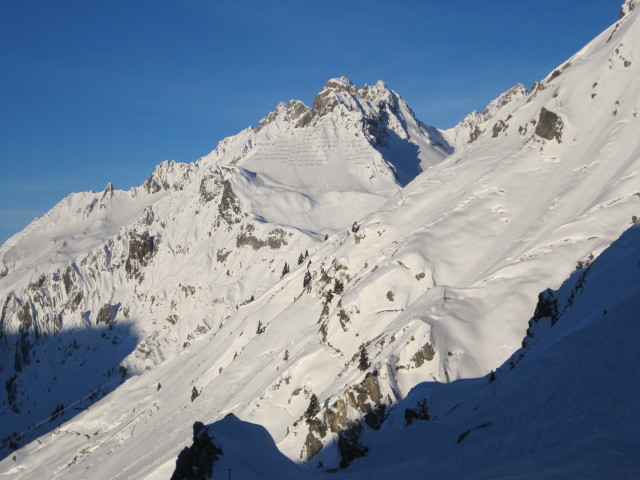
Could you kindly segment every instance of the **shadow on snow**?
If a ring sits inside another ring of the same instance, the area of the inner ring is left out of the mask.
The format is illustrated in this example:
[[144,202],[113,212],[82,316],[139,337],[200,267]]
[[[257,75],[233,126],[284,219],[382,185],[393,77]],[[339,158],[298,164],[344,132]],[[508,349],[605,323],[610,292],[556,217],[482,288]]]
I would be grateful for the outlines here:
[[0,459],[5,457],[40,436],[53,430],[117,388],[127,376],[126,368],[120,366],[120,362],[134,350],[139,340],[131,323],[113,323],[109,325],[62,331],[52,336],[36,335],[31,332],[26,333],[4,334],[0,337],[0,380],[5,388],[0,394]]

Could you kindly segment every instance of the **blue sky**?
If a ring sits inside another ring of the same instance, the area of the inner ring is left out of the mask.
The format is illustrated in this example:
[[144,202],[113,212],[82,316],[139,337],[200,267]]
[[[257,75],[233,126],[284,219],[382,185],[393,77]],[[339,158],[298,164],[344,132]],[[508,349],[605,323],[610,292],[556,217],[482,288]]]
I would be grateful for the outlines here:
[[122,190],[140,184],[163,159],[191,162],[213,150],[219,140],[256,123],[280,102],[295,98],[309,104],[328,78],[346,75],[358,86],[381,79],[405,98],[420,120],[443,129],[453,126],[473,109],[482,109],[489,101],[518,82],[531,86],[616,20],[622,0],[538,0],[534,2],[509,1],[375,0],[272,1],[138,0],[20,0],[0,3],[0,244],[73,191],[102,190],[109,181]]

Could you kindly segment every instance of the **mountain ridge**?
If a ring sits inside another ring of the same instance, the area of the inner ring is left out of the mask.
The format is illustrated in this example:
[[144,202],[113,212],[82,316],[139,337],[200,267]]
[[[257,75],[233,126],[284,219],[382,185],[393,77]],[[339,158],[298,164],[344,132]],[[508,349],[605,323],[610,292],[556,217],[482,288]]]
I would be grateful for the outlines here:
[[[420,146],[403,140],[388,102],[381,111],[369,104],[372,117],[363,116],[344,79],[338,85],[343,100],[332,107],[345,116],[322,117],[314,127],[290,128],[302,106],[288,103],[256,134],[252,128],[221,142],[213,153],[191,165],[163,162],[142,186],[127,193],[107,187],[103,193],[69,196],[46,218],[0,250],[4,274],[0,282],[2,297],[3,366],[17,364],[21,368],[2,372],[9,394],[2,404],[8,422],[18,432],[51,413],[62,399],[38,406],[29,390],[45,357],[61,376],[73,376],[82,366],[83,354],[55,330],[97,332],[88,345],[111,362],[84,386],[91,391],[106,381],[127,380],[114,391],[73,418],[64,410],[53,425],[68,422],[40,440],[44,452],[63,452],[60,460],[38,465],[18,452],[17,465],[0,461],[0,471],[83,476],[89,466],[95,474],[116,478],[145,477],[149,471],[171,465],[181,446],[189,441],[194,418],[209,423],[229,413],[264,425],[282,451],[292,459],[308,461],[370,413],[373,423],[422,381],[446,382],[482,376],[508,359],[521,342],[539,290],[558,287],[576,265],[603,251],[632,221],[638,210],[638,146],[632,141],[638,133],[636,68],[637,14],[632,12],[597,38],[528,93],[519,85],[494,105],[474,142],[461,141],[457,151],[425,169],[402,188],[385,159],[391,152],[420,166]],[[326,167],[342,173],[348,163],[353,180],[339,193],[340,178],[328,178],[330,186],[306,184]],[[33,271],[26,253],[38,242],[37,231],[54,238],[39,258],[48,260]],[[167,442],[142,453],[134,445],[163,435]],[[372,147],[380,124],[389,137],[389,149]],[[333,142],[329,152],[294,147],[319,141]],[[361,164],[344,154],[361,148],[370,156]],[[45,338],[53,338],[61,346],[43,347]],[[382,120],[369,130],[365,117]],[[116,451],[123,469],[112,463]],[[123,358],[113,359],[111,344]],[[348,200],[355,208],[339,209]]]

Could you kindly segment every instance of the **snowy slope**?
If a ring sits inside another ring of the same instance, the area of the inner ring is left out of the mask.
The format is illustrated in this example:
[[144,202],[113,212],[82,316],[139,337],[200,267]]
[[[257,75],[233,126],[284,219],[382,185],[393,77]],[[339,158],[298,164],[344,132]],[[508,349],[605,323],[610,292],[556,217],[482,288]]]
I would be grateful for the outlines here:
[[477,140],[482,133],[489,127],[491,121],[501,108],[510,103],[526,97],[529,93],[523,85],[518,84],[505,92],[486,106],[482,113],[474,111],[467,115],[459,124],[452,128],[441,132],[446,141],[457,150]]
[[[264,426],[283,453],[294,461],[311,459],[368,413],[372,423],[425,379],[443,382],[481,376],[505,362],[520,345],[540,290],[558,287],[577,264],[599,254],[628,227],[640,210],[639,66],[640,20],[634,9],[527,93],[519,86],[494,101],[476,124],[479,132],[471,144],[453,131],[439,133],[418,122],[399,98],[381,83],[358,90],[343,78],[329,81],[310,109],[297,102],[282,105],[254,128],[222,142],[212,154],[191,165],[163,163],[139,190],[71,196],[72,208],[61,205],[30,228],[9,241],[0,252],[3,268],[3,380],[18,371],[3,405],[11,430],[20,431],[106,382],[128,378],[120,387],[72,418],[69,410],[56,420],[70,420],[0,464],[0,470],[22,478],[85,478],[87,468],[98,478],[153,478],[172,469],[179,450],[191,441],[193,421],[214,422],[229,413]],[[45,362],[67,379],[78,373],[88,356],[71,342],[74,334],[97,332],[89,346],[104,365],[76,391],[66,390],[64,399],[55,385],[33,386]],[[59,235],[42,263],[32,261],[38,240]],[[94,201],[86,226],[69,216]],[[53,390],[47,405],[38,405],[39,388]],[[369,163],[361,164],[359,155],[368,137]],[[458,149],[443,161],[447,140]],[[63,346],[58,330],[74,332]],[[133,206],[117,208],[119,200]],[[416,176],[418,163],[426,170]]]
[[[635,478],[640,465],[638,431],[640,416],[636,408],[640,379],[636,369],[640,356],[638,313],[640,309],[640,228],[635,225],[589,266],[577,271],[555,292],[547,292],[547,300],[557,305],[558,314],[552,318],[541,313],[534,315],[528,344],[501,367],[492,383],[488,377],[446,385],[424,384],[417,386],[402,405],[394,411],[379,433],[363,437],[361,441],[371,446],[366,460],[353,462],[354,470],[376,471],[372,478],[385,478],[391,471],[407,478],[421,478],[419,472],[427,468],[432,475],[450,478],[604,478]],[[407,429],[405,408],[413,408],[421,401],[426,401],[432,421],[416,421]],[[404,448],[388,453],[388,444],[402,444]]]
[[[378,431],[367,431],[352,442],[367,454],[354,460],[344,473],[324,474],[333,478],[358,478],[383,479],[399,475],[408,479],[421,479],[427,474],[435,478],[469,479],[544,478],[625,479],[636,478],[640,460],[637,454],[640,448],[637,432],[640,425],[640,414],[636,408],[640,382],[636,367],[640,359],[640,325],[637,320],[640,306],[640,226],[631,228],[590,265],[578,270],[555,292],[548,290],[542,294],[527,337],[527,346],[521,349],[492,376],[444,384],[429,382],[417,385],[406,398],[393,408]],[[223,453],[213,467],[213,479],[231,470],[234,477],[246,479],[276,478],[287,479],[319,478],[321,470],[309,471],[292,464],[278,452],[273,441],[263,429],[230,416],[204,429]],[[339,461],[341,451],[333,445],[320,455],[326,464]],[[553,316],[544,315],[555,310]]]

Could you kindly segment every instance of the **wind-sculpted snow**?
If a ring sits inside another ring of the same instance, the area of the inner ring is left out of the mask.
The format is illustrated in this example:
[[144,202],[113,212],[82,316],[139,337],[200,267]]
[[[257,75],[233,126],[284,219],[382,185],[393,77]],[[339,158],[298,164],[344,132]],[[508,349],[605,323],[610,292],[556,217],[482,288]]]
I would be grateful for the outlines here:
[[[323,457],[336,443],[346,463],[358,463],[358,438],[384,425],[387,413],[421,381],[450,382],[482,376],[506,362],[521,345],[540,291],[558,287],[575,267],[598,255],[640,215],[639,85],[637,79],[638,12],[633,10],[528,92],[517,86],[493,101],[478,121],[444,133],[420,123],[400,97],[381,83],[359,89],[344,78],[330,80],[310,108],[296,101],[280,105],[258,125],[221,142],[211,154],[192,164],[162,163],[142,186],[123,193],[108,187],[104,192],[72,195],[1,248],[2,340],[8,338],[1,375],[16,398],[31,399],[30,383],[43,380],[37,367],[42,343],[59,335],[131,324],[136,346],[112,367],[126,374],[127,381],[106,397],[1,463],[0,470],[24,477],[63,477],[154,478],[171,475],[179,451],[191,441],[193,422],[212,423],[228,414],[264,426],[279,448],[289,459],[334,467],[338,457]],[[463,444],[492,427],[465,423]],[[25,399],[20,421],[29,426],[42,420],[36,412],[27,413]],[[2,398],[3,425],[15,425],[8,401]],[[88,390],[81,382],[66,393],[80,399]],[[21,441],[26,442],[48,430],[41,426]],[[418,408],[409,416],[418,420],[429,413]],[[73,361],[81,362],[84,354],[73,350]],[[459,148],[444,159],[450,148],[444,139]],[[48,413],[59,407],[52,395]]]

